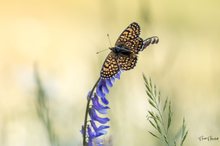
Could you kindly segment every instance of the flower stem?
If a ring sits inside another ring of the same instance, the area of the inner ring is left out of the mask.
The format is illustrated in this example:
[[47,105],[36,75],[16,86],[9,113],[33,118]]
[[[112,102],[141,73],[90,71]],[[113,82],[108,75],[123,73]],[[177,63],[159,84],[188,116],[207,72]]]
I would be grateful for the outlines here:
[[100,80],[100,77],[99,77],[92,89],[90,94],[89,95],[87,101],[88,99],[87,103],[85,115],[84,121],[83,132],[83,146],[88,146],[88,143],[86,141],[86,135],[87,131],[86,133],[87,125],[87,121],[89,109],[89,105],[90,105],[91,98],[96,87]]

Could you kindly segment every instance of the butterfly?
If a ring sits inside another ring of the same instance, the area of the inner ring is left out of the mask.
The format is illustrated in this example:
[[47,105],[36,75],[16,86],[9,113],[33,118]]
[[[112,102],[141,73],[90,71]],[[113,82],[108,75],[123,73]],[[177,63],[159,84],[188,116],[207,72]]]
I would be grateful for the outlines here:
[[115,44],[115,47],[109,48],[111,51],[106,58],[102,66],[101,72],[100,75],[102,79],[110,78],[117,74],[120,70],[124,70],[126,71],[132,69],[136,66],[138,54],[139,52],[144,50],[145,48],[151,44],[156,44],[159,42],[159,38],[156,36],[151,37],[144,40],[140,37],[139,38],[140,32],[140,27],[138,23],[134,22],[133,22],[121,33]]

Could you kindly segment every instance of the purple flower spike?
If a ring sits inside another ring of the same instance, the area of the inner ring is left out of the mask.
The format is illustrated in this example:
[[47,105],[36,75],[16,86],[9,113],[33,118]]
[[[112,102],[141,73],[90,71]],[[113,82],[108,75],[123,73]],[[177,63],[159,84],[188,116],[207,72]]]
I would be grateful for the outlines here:
[[[87,114],[89,114],[90,119],[88,123],[84,125],[85,126],[87,130],[84,129],[84,127],[82,127],[81,133],[83,134],[85,140],[88,145],[89,146],[104,146],[103,141],[104,140],[97,138],[99,137],[106,134],[107,133],[107,129],[111,126],[106,125],[110,120],[109,118],[102,116],[107,114],[108,109],[110,109],[109,106],[106,106],[110,103],[109,102],[106,97],[106,96],[109,92],[109,88],[113,86],[113,82],[114,83],[116,78],[119,79],[120,79],[121,70],[116,75],[110,78],[104,79],[101,78],[96,86],[96,87],[93,88],[92,92],[89,92],[87,98],[89,100],[91,100],[91,104],[89,105]],[[91,97],[90,99],[88,98]],[[87,140],[86,138],[87,135]]]

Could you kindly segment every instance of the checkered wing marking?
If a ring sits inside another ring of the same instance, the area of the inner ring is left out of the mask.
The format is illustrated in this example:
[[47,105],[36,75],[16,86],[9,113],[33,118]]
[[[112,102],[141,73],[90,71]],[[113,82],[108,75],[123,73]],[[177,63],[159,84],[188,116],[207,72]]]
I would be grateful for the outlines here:
[[139,37],[140,33],[140,26],[135,22],[134,22],[130,24],[120,35],[115,45],[118,46],[123,46],[129,49],[133,52],[137,54],[139,54],[137,53],[141,50],[143,43],[143,39]]
[[118,39],[115,44],[116,46],[119,45],[123,44],[129,40],[137,38],[140,34],[140,26],[135,22],[134,22],[130,24],[120,35]]
[[119,56],[117,61],[119,65],[120,69],[124,70],[128,70],[132,69],[136,66],[137,60],[137,55],[134,53],[129,54],[131,55],[121,55]]
[[119,67],[117,61],[117,57],[115,53],[112,52],[111,51],[105,60],[102,67],[101,73],[101,77],[104,78],[109,78],[113,76],[118,73],[119,69]]
[[138,54],[138,52],[142,49],[143,43],[143,39],[139,37],[136,37],[138,38],[131,40],[127,40],[129,41],[125,42],[125,47],[129,49],[136,54]]

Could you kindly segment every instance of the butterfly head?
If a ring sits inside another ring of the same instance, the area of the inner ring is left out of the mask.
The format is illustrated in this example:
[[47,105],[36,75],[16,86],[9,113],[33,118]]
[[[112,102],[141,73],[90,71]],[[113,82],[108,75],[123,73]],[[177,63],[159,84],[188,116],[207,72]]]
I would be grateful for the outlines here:
[[115,53],[117,54],[120,53],[122,48],[118,46],[114,46],[116,47],[110,47],[109,49]]

